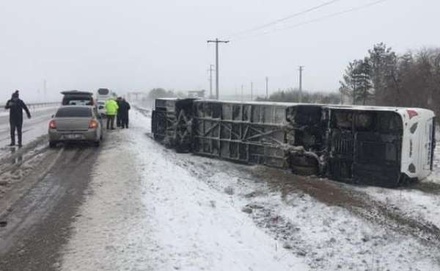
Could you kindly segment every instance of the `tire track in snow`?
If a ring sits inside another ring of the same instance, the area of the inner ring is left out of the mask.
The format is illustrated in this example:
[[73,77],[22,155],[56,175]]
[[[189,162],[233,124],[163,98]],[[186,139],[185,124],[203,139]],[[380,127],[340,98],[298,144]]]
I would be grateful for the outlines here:
[[[14,205],[21,199],[26,196],[31,189],[47,175],[54,166],[61,156],[64,150],[65,149],[60,149],[59,151],[46,153],[41,157],[31,156],[34,158],[38,158],[38,164],[34,165],[30,168],[28,172],[24,172],[28,175],[21,176],[17,179],[13,180],[13,183],[9,184],[10,188],[5,195],[0,197],[0,220],[5,216],[12,210]],[[10,171],[2,172],[1,176],[3,180],[14,179],[12,175],[17,168],[14,168]],[[4,176],[8,174],[6,173],[10,173],[9,176]]]
[[342,207],[368,221],[376,223],[386,227],[391,230],[405,235],[410,234],[415,237],[434,246],[440,247],[440,229],[428,221],[425,221],[419,218],[417,219],[410,217],[398,210],[390,208],[384,204],[371,198],[368,194],[356,190],[350,185],[339,183],[325,179],[320,179],[311,177],[297,176],[293,177],[291,174],[280,170],[270,168],[254,171],[254,175],[269,181],[274,188],[279,190],[285,196],[291,193],[295,193],[299,192],[307,194],[321,202],[331,206],[337,206]]
[[[361,266],[372,270],[390,267],[396,264],[405,270],[412,265],[424,266],[424,261],[440,263],[437,228],[427,226],[428,222],[409,217],[374,200],[364,193],[356,191],[354,186],[326,180],[298,176],[286,171],[260,166],[246,166],[184,154],[178,154],[163,148],[164,155],[170,156],[169,160],[191,172],[194,176],[218,190],[232,195],[230,199],[238,202],[244,198],[248,203],[243,204],[243,211],[248,212],[258,226],[272,234],[276,240],[284,241],[286,246],[293,253],[307,258],[311,268],[322,270],[340,269],[344,266],[356,269]],[[296,219],[280,211],[293,204],[292,212],[301,215],[301,219]],[[218,175],[226,174],[229,178],[230,186],[218,182]],[[328,212],[317,209],[315,201],[327,206]],[[401,257],[394,263],[385,256],[389,252],[391,257]],[[281,202],[274,204],[270,198],[279,195]],[[321,236],[319,242],[307,239],[313,236]],[[418,253],[417,261],[413,258],[414,254],[406,255],[409,251]],[[342,247],[348,247],[344,253],[335,254]],[[313,226],[306,223],[310,219],[317,219]],[[392,247],[401,243],[403,248],[397,249]],[[332,212],[337,216],[343,215],[341,218],[332,218]],[[366,261],[369,257],[374,258],[375,262]],[[323,228],[318,223],[324,223]],[[338,227],[335,232],[333,227]],[[380,256],[377,251],[382,251]]]

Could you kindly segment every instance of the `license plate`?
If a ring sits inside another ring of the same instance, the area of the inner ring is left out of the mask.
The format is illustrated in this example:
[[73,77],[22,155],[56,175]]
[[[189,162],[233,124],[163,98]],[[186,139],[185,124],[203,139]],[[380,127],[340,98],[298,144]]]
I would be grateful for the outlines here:
[[69,139],[77,139],[81,138],[81,135],[79,134],[68,134],[64,135],[64,138]]

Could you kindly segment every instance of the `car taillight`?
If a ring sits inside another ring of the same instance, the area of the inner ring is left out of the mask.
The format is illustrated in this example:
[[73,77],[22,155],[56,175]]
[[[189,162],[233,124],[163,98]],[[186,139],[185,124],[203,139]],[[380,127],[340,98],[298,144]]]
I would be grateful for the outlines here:
[[89,124],[89,128],[93,129],[98,127],[98,122],[95,120],[91,120]]
[[49,128],[52,129],[56,129],[56,124],[55,120],[51,120],[49,123]]

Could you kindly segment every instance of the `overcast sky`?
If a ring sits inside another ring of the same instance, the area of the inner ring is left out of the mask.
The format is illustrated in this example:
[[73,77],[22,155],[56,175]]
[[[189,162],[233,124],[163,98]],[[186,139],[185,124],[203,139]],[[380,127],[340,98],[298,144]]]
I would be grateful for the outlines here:
[[[21,99],[30,102],[61,99],[59,91],[73,89],[94,91],[100,87],[107,87],[120,93],[131,91],[147,91],[155,87],[177,90],[209,89],[209,64],[215,64],[215,45],[206,43],[208,39],[229,39],[230,43],[220,45],[220,94],[240,92],[241,84],[248,92],[253,81],[255,93],[263,95],[265,91],[265,76],[269,77],[270,92],[291,87],[298,87],[298,66],[304,65],[303,88],[312,91],[333,91],[338,89],[341,76],[349,61],[363,57],[374,44],[384,42],[399,53],[424,47],[437,47],[440,43],[440,35],[437,29],[440,24],[440,0],[387,0],[372,6],[325,19],[321,18],[350,9],[365,6],[378,0],[340,0],[306,13],[253,32],[247,31],[331,1],[327,0],[166,0],[157,1],[137,0],[13,0],[0,0],[0,99],[7,100],[15,89],[21,89]],[[47,90],[44,94],[44,80]]]

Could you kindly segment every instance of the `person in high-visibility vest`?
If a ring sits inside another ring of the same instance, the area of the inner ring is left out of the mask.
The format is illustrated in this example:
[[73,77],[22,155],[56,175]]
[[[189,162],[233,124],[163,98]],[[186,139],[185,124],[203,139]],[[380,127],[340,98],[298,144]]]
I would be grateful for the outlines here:
[[114,129],[114,123],[115,117],[119,108],[117,102],[113,99],[115,98],[111,98],[106,101],[105,106],[107,118],[107,129],[115,130]]

